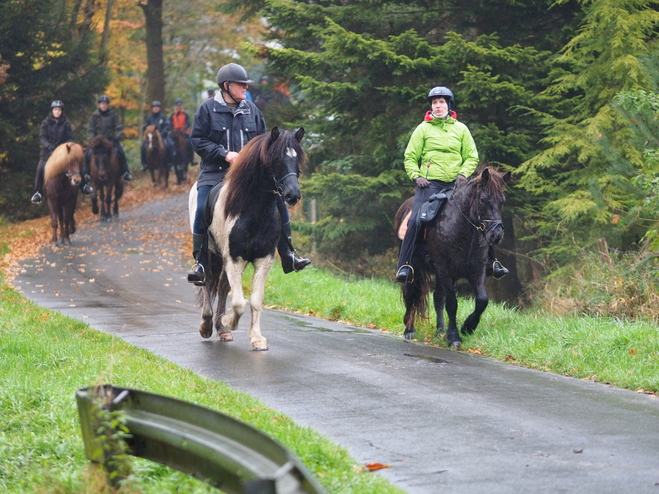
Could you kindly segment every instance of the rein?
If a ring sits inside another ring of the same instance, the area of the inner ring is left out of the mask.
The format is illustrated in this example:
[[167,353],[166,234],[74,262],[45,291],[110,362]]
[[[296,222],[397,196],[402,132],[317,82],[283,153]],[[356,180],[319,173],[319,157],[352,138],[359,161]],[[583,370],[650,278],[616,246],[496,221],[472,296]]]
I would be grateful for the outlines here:
[[454,204],[462,216],[473,228],[481,233],[485,239],[487,243],[491,246],[491,245],[487,239],[486,234],[492,230],[499,226],[503,226],[502,220],[487,219],[483,219],[479,218],[475,221],[479,224],[478,225],[471,220],[463,211],[457,204]]

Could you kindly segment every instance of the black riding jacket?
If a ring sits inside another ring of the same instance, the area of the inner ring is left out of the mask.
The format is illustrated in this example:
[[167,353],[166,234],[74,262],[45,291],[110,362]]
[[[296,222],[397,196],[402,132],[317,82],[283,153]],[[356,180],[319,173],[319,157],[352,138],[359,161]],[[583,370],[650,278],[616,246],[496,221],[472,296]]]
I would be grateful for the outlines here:
[[53,115],[50,114],[42,121],[39,135],[39,139],[41,147],[40,152],[40,159],[47,159],[55,148],[61,144],[73,141],[73,134],[70,122],[62,115],[59,119],[55,119]]
[[171,129],[170,121],[166,114],[159,112],[157,113],[153,113],[146,118],[143,128],[143,130],[150,125],[155,125],[158,130],[163,138],[167,137]]
[[247,100],[241,101],[234,114],[224,101],[219,92],[215,97],[205,100],[199,107],[196,113],[190,137],[192,145],[196,153],[202,158],[197,185],[215,185],[223,180],[229,165],[225,158],[229,151],[238,152],[253,138],[266,132],[266,126],[264,118],[255,104]]
[[88,123],[87,136],[89,142],[96,136],[101,135],[107,139],[117,143],[123,138],[123,126],[117,114],[111,109],[106,110],[108,111],[102,112],[98,110],[91,115]]

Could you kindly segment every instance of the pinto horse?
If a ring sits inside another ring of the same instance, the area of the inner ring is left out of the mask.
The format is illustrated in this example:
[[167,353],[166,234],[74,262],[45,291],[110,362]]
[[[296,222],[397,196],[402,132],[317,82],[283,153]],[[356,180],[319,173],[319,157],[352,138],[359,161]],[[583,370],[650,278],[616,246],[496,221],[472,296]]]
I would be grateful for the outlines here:
[[59,245],[70,244],[70,237],[76,230],[74,215],[78,196],[78,191],[81,181],[81,168],[84,157],[83,148],[78,144],[70,142],[59,145],[52,153],[45,165],[44,172],[44,192],[49,208],[53,233],[51,243],[54,248],[58,242],[58,224],[59,226]]
[[192,164],[193,160],[193,152],[189,137],[189,136],[180,130],[175,130],[170,135],[174,145],[175,152],[173,162],[174,170],[176,175],[177,183],[179,185],[187,180],[188,166]]
[[118,217],[118,202],[123,194],[123,183],[121,175],[119,162],[113,144],[107,139],[102,136],[97,136],[92,139],[89,145],[91,149],[90,158],[90,174],[93,191],[91,195],[92,207],[93,214],[99,214],[98,201],[99,199],[101,204],[100,221],[110,221],[113,215]]
[[[441,211],[435,224],[427,228],[426,235],[413,258],[415,276],[411,283],[405,283],[402,288],[406,310],[404,319],[406,339],[413,339],[415,332],[414,323],[417,316],[425,317],[427,310],[427,297],[432,290],[437,320],[437,336],[443,334],[445,329],[444,314],[445,307],[448,317],[448,327],[446,331],[446,341],[451,348],[459,348],[462,342],[458,331],[456,319],[457,303],[455,284],[461,278],[467,279],[475,293],[475,309],[467,318],[460,329],[463,334],[472,334],[489,302],[485,284],[488,255],[490,247],[501,242],[504,233],[501,217],[501,210],[505,200],[505,188],[511,173],[502,174],[489,167],[482,167],[465,183],[456,185],[453,194]],[[413,197],[402,204],[395,216],[396,232],[400,229],[412,206]]]
[[[298,181],[300,167],[307,158],[300,144],[305,131],[302,127],[294,134],[274,127],[271,132],[254,137],[240,152],[237,158],[231,165],[218,194],[210,194],[212,217],[209,227],[209,260],[206,267],[206,283],[200,290],[198,295],[202,308],[202,319],[199,331],[202,337],[207,338],[213,334],[213,318],[217,333],[221,341],[233,341],[232,331],[237,328],[239,320],[246,309],[246,301],[243,293],[242,276],[248,262],[254,265],[250,302],[251,310],[251,320],[249,335],[253,350],[268,350],[267,342],[261,333],[260,320],[266,278],[273,263],[275,250],[281,233],[281,220],[277,205],[278,195],[282,196],[287,205],[294,206],[301,197]],[[195,182],[191,190],[189,199],[190,215],[190,224],[194,224],[197,190]],[[232,290],[232,313],[225,313],[228,291]],[[217,296],[218,302],[214,318],[212,304]]]
[[159,131],[155,125],[149,125],[144,129],[143,140],[146,144],[145,149],[145,160],[148,171],[149,169],[154,187],[163,182],[166,189],[168,187],[169,171],[169,165],[166,159],[166,147]]

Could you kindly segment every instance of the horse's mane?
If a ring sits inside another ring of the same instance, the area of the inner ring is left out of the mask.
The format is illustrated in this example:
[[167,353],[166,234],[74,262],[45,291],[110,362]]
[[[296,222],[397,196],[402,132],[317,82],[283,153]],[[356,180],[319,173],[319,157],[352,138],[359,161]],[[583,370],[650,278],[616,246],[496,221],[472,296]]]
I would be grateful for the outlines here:
[[53,152],[46,163],[44,170],[44,183],[48,181],[49,179],[67,171],[70,167],[71,163],[76,166],[76,171],[80,174],[80,166],[83,160],[83,150],[81,145],[70,142],[59,145]]
[[153,133],[156,137],[158,144],[159,149],[164,147],[164,143],[161,135],[156,125],[150,125],[145,128],[143,136],[143,140],[147,140],[147,136],[149,133]]
[[92,150],[97,151],[100,149],[105,149],[109,154],[112,150],[112,143],[102,135],[97,135],[90,141],[89,146]]
[[299,142],[291,132],[281,130],[276,140],[270,144],[271,132],[256,136],[241,150],[237,158],[231,165],[224,182],[230,184],[226,194],[225,210],[227,216],[236,216],[247,209],[256,195],[265,191],[270,187],[274,190],[274,184],[271,170],[274,160],[281,158],[289,147],[293,149],[300,158],[298,168],[306,163],[306,156]]
[[486,168],[489,173],[489,178],[483,190],[487,193],[500,195],[505,193],[506,187],[505,173],[500,172],[490,165],[482,164],[477,169],[470,181],[475,184],[480,184],[482,179],[482,173]]

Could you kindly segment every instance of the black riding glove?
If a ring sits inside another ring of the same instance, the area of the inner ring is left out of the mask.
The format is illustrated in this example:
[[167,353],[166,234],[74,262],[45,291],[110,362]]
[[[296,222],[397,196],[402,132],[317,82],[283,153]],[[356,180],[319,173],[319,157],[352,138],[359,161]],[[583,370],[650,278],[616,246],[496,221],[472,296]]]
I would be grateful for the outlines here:
[[429,187],[430,183],[426,178],[422,177],[418,177],[415,179],[416,185],[420,188],[425,188]]

